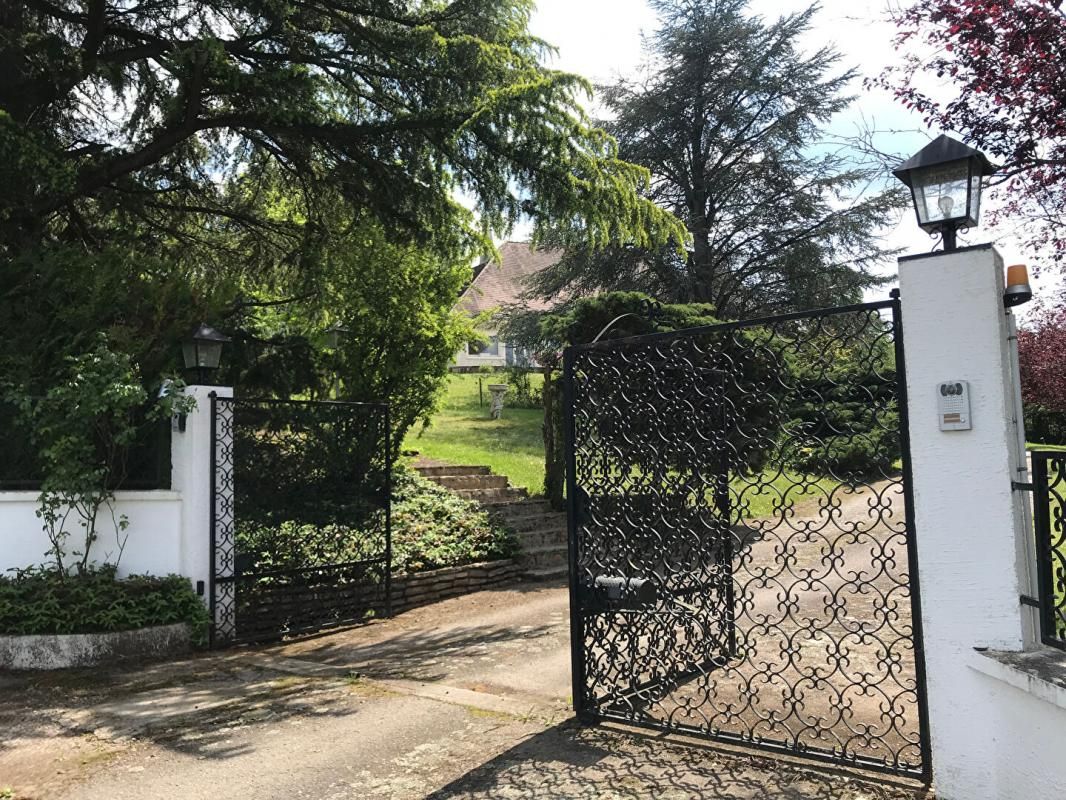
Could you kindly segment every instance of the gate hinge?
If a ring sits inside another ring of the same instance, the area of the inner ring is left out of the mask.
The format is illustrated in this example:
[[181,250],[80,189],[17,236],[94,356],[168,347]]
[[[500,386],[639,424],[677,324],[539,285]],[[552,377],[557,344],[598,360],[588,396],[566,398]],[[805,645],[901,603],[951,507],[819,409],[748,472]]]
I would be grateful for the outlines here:
[[1039,600],[1028,595],[1022,594],[1020,597],[1020,602],[1024,605],[1031,606],[1037,608],[1041,608],[1041,604]]
[[1015,481],[1011,480],[1011,486],[1012,490],[1023,491],[1033,491],[1034,487],[1033,483],[1029,482]]

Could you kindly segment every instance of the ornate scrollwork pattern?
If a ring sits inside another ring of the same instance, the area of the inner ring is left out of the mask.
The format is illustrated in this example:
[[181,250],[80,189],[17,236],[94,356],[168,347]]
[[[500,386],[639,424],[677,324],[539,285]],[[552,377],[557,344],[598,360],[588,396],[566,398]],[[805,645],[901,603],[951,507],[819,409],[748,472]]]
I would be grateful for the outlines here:
[[924,774],[923,701],[912,598],[912,533],[906,512],[894,301],[822,312],[583,345],[567,351],[571,461],[569,480],[576,602],[573,636],[581,671],[575,687],[578,710],[584,717],[620,720],[899,773]]
[[213,597],[213,641],[219,644],[232,641],[236,634],[236,608],[233,585],[235,557],[234,475],[234,403],[226,399],[213,398],[213,442],[212,525]]
[[388,613],[390,544],[389,427],[387,406],[374,404],[256,400],[216,398],[213,484],[215,641],[220,643],[269,639],[353,622]]
[[1033,451],[1031,455],[1034,482],[1034,520],[1036,529],[1038,576],[1040,598],[1042,638],[1044,643],[1066,650],[1066,453],[1059,451]]

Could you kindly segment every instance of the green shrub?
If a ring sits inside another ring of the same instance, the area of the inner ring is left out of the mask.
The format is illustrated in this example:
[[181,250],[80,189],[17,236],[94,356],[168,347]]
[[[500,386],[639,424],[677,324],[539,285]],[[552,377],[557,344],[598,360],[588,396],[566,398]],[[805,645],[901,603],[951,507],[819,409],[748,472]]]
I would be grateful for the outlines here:
[[[800,400],[790,409],[795,416],[789,426],[789,441],[785,442],[784,462],[790,467],[808,475],[833,476],[839,479],[853,479],[888,476],[894,472],[896,463],[901,456],[898,411],[889,386],[876,386],[870,381],[870,394],[864,395],[851,387],[821,387],[820,401]],[[877,391],[886,396],[871,402],[870,397]]]
[[[393,472],[392,499],[392,570],[396,573],[409,573],[512,557],[517,553],[516,541],[510,531],[495,522],[479,504],[462,498],[412,472],[398,468]],[[319,563],[341,563],[378,557],[384,552],[383,525],[376,519],[371,530],[341,523],[319,526],[290,520],[274,524],[257,523],[239,527],[236,533],[239,553],[254,555],[255,570],[293,569]]]
[[799,331],[795,339],[782,339],[780,358],[787,371],[786,381],[792,388],[786,396],[790,417],[782,444],[782,464],[804,474],[847,481],[884,477],[893,474],[901,454],[894,346],[883,320],[843,318],[819,321],[818,331]]
[[[384,551],[384,510],[379,510],[372,526],[366,527],[358,525],[338,524],[317,525],[288,520],[273,524],[255,523],[239,525],[235,531],[239,554],[251,556],[254,571],[297,570],[316,564],[335,564],[380,558]],[[368,515],[360,514],[364,522]]]
[[510,390],[506,399],[506,404],[511,407],[539,409],[543,407],[542,386],[534,386],[531,378],[532,370],[526,367],[511,366],[505,369],[506,381]]
[[76,575],[64,574],[54,569],[33,568],[16,572],[15,577],[0,577],[0,635],[103,633],[179,623],[190,624],[196,643],[205,643],[209,618],[203,603],[195,594],[186,578],[176,575],[161,577],[141,575],[117,579],[114,566],[90,567]]
[[1066,444],[1066,412],[1053,410],[1045,407],[1034,405],[1026,405],[1024,413],[1025,419],[1026,441],[1043,444],[1060,445]]
[[392,516],[393,571],[399,573],[420,571],[513,557],[519,549],[512,533],[491,519],[489,515],[479,504],[465,499],[411,472],[397,470],[394,478]]

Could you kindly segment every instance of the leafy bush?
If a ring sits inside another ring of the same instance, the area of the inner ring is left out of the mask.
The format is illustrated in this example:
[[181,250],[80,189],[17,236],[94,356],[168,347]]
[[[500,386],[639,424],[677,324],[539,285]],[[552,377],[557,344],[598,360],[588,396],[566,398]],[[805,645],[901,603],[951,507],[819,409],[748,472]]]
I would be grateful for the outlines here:
[[1027,434],[1031,440],[1058,443],[1063,441],[1061,421],[1066,413],[1066,306],[1036,306],[1029,314],[1025,328],[1018,331],[1018,351],[1020,366],[1020,380],[1026,416]]
[[[512,557],[517,553],[517,544],[512,534],[493,520],[479,504],[466,500],[410,471],[398,468],[393,473],[392,512],[392,568],[394,573],[409,573]],[[376,520],[371,529],[341,523],[319,526],[289,520],[274,524],[258,523],[240,527],[237,532],[238,551],[254,556],[255,570],[292,569],[320,563],[340,563],[380,557],[384,550],[383,525]]]
[[205,643],[209,618],[203,603],[195,594],[186,578],[176,575],[158,577],[143,575],[117,579],[114,565],[90,567],[76,575],[67,575],[53,569],[33,568],[17,572],[14,577],[0,577],[0,634],[11,635],[96,633],[122,631],[152,626],[185,623],[191,626],[197,643]]
[[252,568],[256,571],[301,569],[312,565],[333,564],[380,558],[385,551],[384,530],[384,510],[378,510],[374,516],[379,517],[370,524],[366,523],[370,515],[361,513],[362,524],[334,524],[318,525],[291,520],[270,524],[258,522],[239,525],[236,534],[239,554],[252,556]]
[[512,366],[505,369],[506,381],[510,389],[506,401],[508,406],[522,408],[543,408],[542,387],[533,387],[531,379],[531,370],[527,367]]
[[[891,475],[901,454],[898,410],[892,383],[854,371],[841,371],[838,381],[812,381],[806,385],[806,392],[792,406],[786,457],[787,465],[809,475],[832,476],[840,479]],[[885,371],[888,378],[894,378],[894,371]]]
[[511,532],[493,521],[489,515],[479,504],[465,499],[411,472],[397,470],[394,481],[392,514],[393,572],[414,572],[512,557],[518,552],[517,542]]
[[844,315],[818,319],[814,330],[798,326],[792,334],[782,336],[776,348],[790,389],[785,396],[789,420],[781,441],[783,465],[804,474],[847,481],[883,477],[893,474],[901,455],[894,344],[886,320],[871,316]]
[[[113,516],[114,487],[120,485],[125,474],[127,449],[136,441],[144,420],[140,418],[148,400],[137,369],[129,357],[112,349],[106,335],[100,333],[92,350],[66,359],[67,372],[63,379],[53,384],[41,398],[34,398],[25,387],[7,386],[5,399],[19,409],[22,425],[31,431],[31,443],[37,448],[43,472],[37,515],[42,520],[50,545],[49,553],[58,572],[67,572],[72,563],[80,573],[89,567],[102,513],[110,510],[119,550],[115,562],[122,556],[128,519]],[[168,418],[172,413],[189,411],[191,399],[179,396],[183,384],[171,382],[163,392],[163,402],[150,406],[147,416],[148,424]],[[81,529],[73,543],[68,543],[75,525]]]

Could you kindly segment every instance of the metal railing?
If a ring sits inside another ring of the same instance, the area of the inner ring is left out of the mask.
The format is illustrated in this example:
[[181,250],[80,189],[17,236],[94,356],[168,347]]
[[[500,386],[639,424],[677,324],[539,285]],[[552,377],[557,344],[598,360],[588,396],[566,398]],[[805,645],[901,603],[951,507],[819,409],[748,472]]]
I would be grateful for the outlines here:
[[1031,450],[1033,493],[1041,637],[1044,644],[1066,650],[1066,451]]

